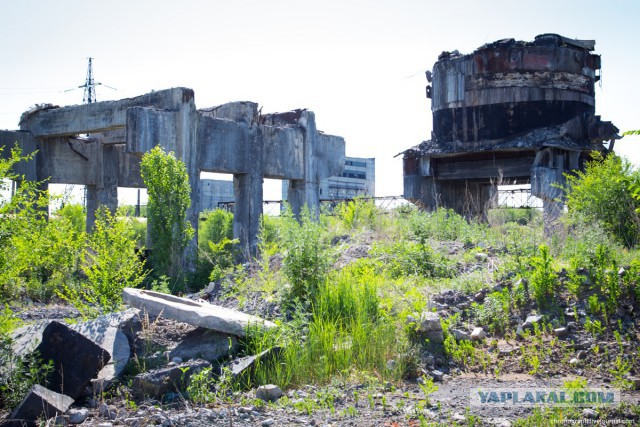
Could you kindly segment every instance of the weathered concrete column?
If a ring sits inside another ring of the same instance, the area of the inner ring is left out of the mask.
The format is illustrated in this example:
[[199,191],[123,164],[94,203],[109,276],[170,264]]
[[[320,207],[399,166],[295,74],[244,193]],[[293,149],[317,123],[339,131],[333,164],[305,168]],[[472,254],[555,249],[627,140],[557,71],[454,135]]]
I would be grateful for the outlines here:
[[116,147],[105,145],[98,145],[96,167],[98,168],[97,175],[97,185],[86,185],[86,204],[87,208],[86,231],[91,232],[95,224],[96,212],[101,207],[105,207],[114,215],[118,205],[117,189],[118,181],[118,155]]
[[297,123],[302,129],[304,134],[303,143],[303,179],[299,180],[290,180],[288,194],[288,198],[293,214],[298,216],[306,204],[313,218],[319,218],[319,183],[320,181],[318,167],[318,134],[316,126],[314,113],[310,111],[302,111]]
[[247,164],[251,166],[249,173],[239,174],[234,174],[234,191],[235,205],[233,223],[234,236],[239,239],[241,251],[244,259],[253,259],[257,254],[260,225],[260,218],[262,214],[263,194],[263,169],[264,157],[261,133],[257,126],[252,126],[250,133],[250,140],[247,155]]
[[564,203],[560,201],[543,198],[543,217],[544,235],[546,238],[550,238],[559,234],[562,229],[562,225],[560,221],[564,211]]

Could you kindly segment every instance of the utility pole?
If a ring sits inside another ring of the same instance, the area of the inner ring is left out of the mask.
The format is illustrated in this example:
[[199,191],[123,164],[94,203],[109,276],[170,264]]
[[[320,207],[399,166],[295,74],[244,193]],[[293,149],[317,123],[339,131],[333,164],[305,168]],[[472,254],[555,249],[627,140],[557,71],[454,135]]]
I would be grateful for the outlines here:
[[88,64],[86,80],[84,86],[83,103],[91,103],[96,102],[96,95],[94,85],[95,87],[92,70],[92,59],[90,56],[88,59]]

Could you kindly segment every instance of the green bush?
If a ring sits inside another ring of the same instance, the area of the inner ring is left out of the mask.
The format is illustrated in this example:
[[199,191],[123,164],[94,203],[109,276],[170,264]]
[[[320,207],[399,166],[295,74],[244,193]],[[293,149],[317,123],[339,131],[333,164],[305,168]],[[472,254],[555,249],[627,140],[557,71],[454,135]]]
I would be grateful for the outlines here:
[[495,333],[501,333],[505,332],[509,325],[510,317],[509,317],[511,302],[509,291],[506,288],[499,292],[494,292],[486,296],[483,304],[472,303],[472,312],[479,325],[487,327],[490,332]]
[[300,215],[300,222],[294,218],[289,208],[281,218],[281,226],[279,230],[279,238],[283,252],[283,271],[289,282],[290,287],[284,295],[284,302],[290,305],[297,301],[305,305],[314,301],[319,286],[325,280],[330,264],[331,256],[328,245],[323,235],[324,229],[320,223],[312,219],[309,210],[305,207]]
[[382,216],[382,211],[378,209],[373,200],[369,199],[357,198],[353,200],[339,205],[336,211],[337,216],[342,222],[346,230],[353,230],[361,228],[367,228],[371,230],[375,230],[379,228],[380,220]]
[[474,233],[474,227],[468,223],[466,219],[451,209],[438,208],[435,212],[427,212],[416,210],[409,214],[409,232],[411,237],[419,241],[424,241],[430,238],[442,240],[461,240],[465,242],[472,242]]
[[414,276],[444,278],[453,277],[456,271],[451,262],[444,256],[438,253],[425,243],[418,243],[408,240],[401,240],[389,245],[385,244],[380,244],[374,245],[371,253],[381,261],[381,264],[390,277],[396,279],[405,276]]
[[193,235],[194,231],[186,216],[191,203],[189,179],[185,164],[174,156],[173,152],[165,153],[161,147],[157,146],[143,155],[140,167],[141,174],[148,191],[148,217],[152,239],[151,264],[156,276],[166,275],[173,278],[177,278],[181,269],[181,263],[185,254],[183,253]]
[[137,255],[133,229],[130,225],[130,218],[118,219],[105,208],[101,208],[96,213],[96,218],[94,230],[88,237],[88,243],[82,255],[82,269],[88,280],[87,284],[81,287],[65,285],[58,292],[59,296],[73,304],[85,316],[89,317],[119,309],[122,302],[122,290],[126,287],[137,287],[142,283],[146,275],[144,264]]
[[614,155],[608,155],[604,159],[600,153],[593,153],[593,160],[587,163],[585,171],[578,171],[574,174],[566,174],[567,183],[565,191],[570,218],[578,214],[581,220],[585,220],[589,223],[599,223],[621,243],[628,247],[633,247],[638,244],[640,237],[640,217],[637,211],[640,206],[640,201],[633,196],[632,188],[640,184],[640,172],[633,170],[629,162]]
[[539,250],[539,255],[531,258],[530,262],[532,269],[530,280],[533,296],[535,300],[540,308],[547,308],[556,294],[558,287],[558,278],[553,268],[553,260],[550,254],[549,249],[546,245],[540,245]]
[[198,259],[196,267],[196,273],[192,279],[196,288],[209,281],[216,280],[224,276],[225,272],[234,265],[236,255],[235,246],[236,241],[232,240],[233,236],[233,214],[224,210],[217,209],[212,211],[208,211],[201,214],[198,231]]

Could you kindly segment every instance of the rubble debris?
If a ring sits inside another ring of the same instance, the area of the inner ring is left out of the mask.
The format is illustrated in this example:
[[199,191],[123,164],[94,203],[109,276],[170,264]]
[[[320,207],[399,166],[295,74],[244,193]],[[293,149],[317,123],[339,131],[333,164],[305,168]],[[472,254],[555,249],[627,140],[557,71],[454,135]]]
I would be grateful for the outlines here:
[[236,359],[226,365],[233,377],[248,376],[252,374],[253,370],[257,363],[261,363],[262,364],[279,356],[282,350],[282,347],[273,347],[262,352],[256,355],[248,356]]
[[178,358],[182,360],[188,360],[197,358],[206,360],[212,362],[220,359],[233,353],[237,347],[238,343],[237,338],[208,329],[202,328],[197,328],[187,334],[175,348],[170,351],[169,358],[171,359]]

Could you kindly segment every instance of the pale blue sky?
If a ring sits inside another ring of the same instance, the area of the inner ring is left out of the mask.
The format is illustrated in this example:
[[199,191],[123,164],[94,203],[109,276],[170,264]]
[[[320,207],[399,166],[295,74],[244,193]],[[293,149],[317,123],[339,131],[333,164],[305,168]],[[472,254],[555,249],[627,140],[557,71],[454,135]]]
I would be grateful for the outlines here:
[[[402,193],[402,168],[400,159],[393,155],[428,138],[431,131],[430,103],[425,97],[425,70],[430,69],[441,51],[457,49],[466,54],[485,43],[504,38],[531,40],[540,33],[556,33],[573,38],[596,39],[596,53],[602,55],[602,85],[596,89],[597,112],[623,130],[640,127],[638,76],[640,61],[637,45],[640,41],[640,0],[600,1],[414,1],[408,0],[370,1],[327,0],[221,1],[149,1],[131,0],[91,1],[1,0],[0,129],[16,129],[20,114],[36,103],[80,104],[83,91],[62,92],[84,83],[87,57],[93,57],[95,79],[119,90],[97,87],[98,100],[117,99],[182,85],[194,89],[199,109],[237,100],[252,100],[262,105],[264,113],[304,107],[315,111],[319,129],[346,138],[348,155],[377,158],[377,195],[398,195]],[[636,164],[640,164],[640,137],[629,137],[617,144]],[[279,198],[277,189],[267,190],[266,199]]]

